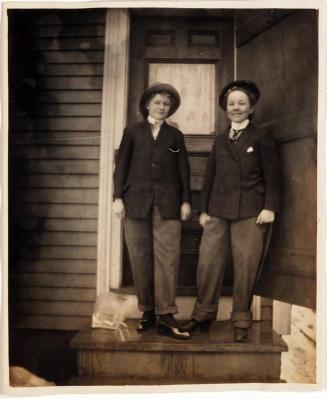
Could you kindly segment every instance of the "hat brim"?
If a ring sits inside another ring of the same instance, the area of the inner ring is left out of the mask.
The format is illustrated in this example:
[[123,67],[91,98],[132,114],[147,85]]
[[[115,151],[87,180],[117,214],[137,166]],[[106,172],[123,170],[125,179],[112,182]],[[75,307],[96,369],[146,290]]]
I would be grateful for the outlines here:
[[145,90],[141,97],[139,106],[141,114],[145,117],[149,116],[148,115],[148,109],[146,108],[149,98],[154,94],[164,92],[168,92],[174,99],[174,101],[170,108],[169,112],[167,116],[168,117],[175,113],[179,107],[181,102],[179,93],[178,92],[172,85],[168,84],[161,83],[157,83],[152,85],[147,89]]

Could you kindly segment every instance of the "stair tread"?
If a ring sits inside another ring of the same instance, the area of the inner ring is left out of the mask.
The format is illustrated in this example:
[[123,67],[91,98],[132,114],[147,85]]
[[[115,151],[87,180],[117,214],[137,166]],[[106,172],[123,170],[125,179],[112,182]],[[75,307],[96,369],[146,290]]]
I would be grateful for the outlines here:
[[183,352],[280,352],[287,351],[287,346],[283,339],[273,331],[270,325],[264,322],[254,322],[252,327],[249,331],[249,336],[247,341],[242,343],[236,343],[233,339],[233,329],[230,323],[218,321],[213,323],[208,332],[199,331],[195,331],[189,340],[177,340],[170,337],[162,336],[157,334],[155,329],[140,333],[136,332],[136,327],[138,320],[126,320],[127,328],[123,327],[118,330],[100,329],[87,328],[78,332],[71,342],[71,347],[75,349],[84,350],[114,351],[118,350],[131,351],[160,351]]
[[261,379],[254,376],[252,380],[239,378],[235,381],[233,378],[222,380],[217,380],[217,378],[171,378],[167,379],[167,378],[120,378],[104,376],[75,376],[70,379],[67,385],[76,386],[100,386],[104,385],[111,386],[126,386],[141,385],[145,386],[154,385],[190,385],[199,384],[244,383],[281,383],[285,382],[278,378],[268,378],[264,381]]

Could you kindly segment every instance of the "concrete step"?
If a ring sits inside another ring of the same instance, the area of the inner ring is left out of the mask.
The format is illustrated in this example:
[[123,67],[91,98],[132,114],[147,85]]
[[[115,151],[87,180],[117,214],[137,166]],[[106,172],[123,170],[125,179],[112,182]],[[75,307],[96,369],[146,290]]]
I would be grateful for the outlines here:
[[215,322],[208,332],[196,331],[189,340],[185,341],[176,340],[169,337],[157,335],[154,329],[141,334],[136,331],[136,320],[129,320],[127,324],[128,328],[123,328],[117,331],[100,329],[89,329],[79,332],[71,342],[71,347],[78,351],[78,377],[71,380],[71,385],[141,385],[238,382],[280,382],[281,352],[287,350],[286,343],[270,328],[269,323],[259,322],[254,323],[246,343],[237,343],[233,342],[233,330],[229,322]]

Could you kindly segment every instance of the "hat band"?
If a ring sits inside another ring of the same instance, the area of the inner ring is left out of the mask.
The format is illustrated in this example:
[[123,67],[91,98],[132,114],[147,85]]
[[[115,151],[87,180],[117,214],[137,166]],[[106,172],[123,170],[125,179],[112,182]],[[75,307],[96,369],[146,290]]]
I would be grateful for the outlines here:
[[226,93],[226,95],[230,94],[233,91],[237,90],[242,91],[247,94],[249,94],[249,91],[242,87],[238,86],[233,86],[233,87],[229,89]]
[[228,94],[233,91],[239,88],[237,87],[239,86],[234,86],[232,87],[228,90],[226,94]]

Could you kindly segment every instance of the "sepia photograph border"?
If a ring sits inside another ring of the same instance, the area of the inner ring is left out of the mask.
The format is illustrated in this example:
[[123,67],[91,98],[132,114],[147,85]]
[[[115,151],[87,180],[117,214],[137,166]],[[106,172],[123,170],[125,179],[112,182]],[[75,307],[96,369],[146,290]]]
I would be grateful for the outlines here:
[[[1,94],[0,181],[1,185],[0,208],[0,224],[1,228],[0,239],[0,256],[1,268],[0,273],[1,307],[0,364],[0,393],[16,396],[65,395],[72,394],[90,395],[97,394],[121,394],[170,393],[182,398],[181,393],[195,394],[222,391],[254,391],[252,397],[260,397],[260,391],[281,393],[282,392],[302,392],[318,394],[326,389],[326,250],[326,115],[326,40],[327,34],[326,1],[320,0],[285,1],[267,0],[245,0],[231,1],[225,0],[199,1],[175,0],[157,1],[72,1],[62,1],[54,2],[41,0],[36,2],[24,1],[14,1],[2,2],[1,17]],[[168,386],[99,386],[95,387],[61,386],[45,388],[14,388],[9,386],[9,348],[8,325],[8,176],[8,70],[8,24],[7,11],[15,9],[60,9],[109,8],[196,8],[253,9],[257,8],[304,9],[319,9],[319,59],[318,114],[317,179],[318,183],[317,198],[317,306],[316,311],[317,333],[316,357],[317,371],[317,384],[294,384],[290,383],[280,384],[241,384],[180,385]]]

